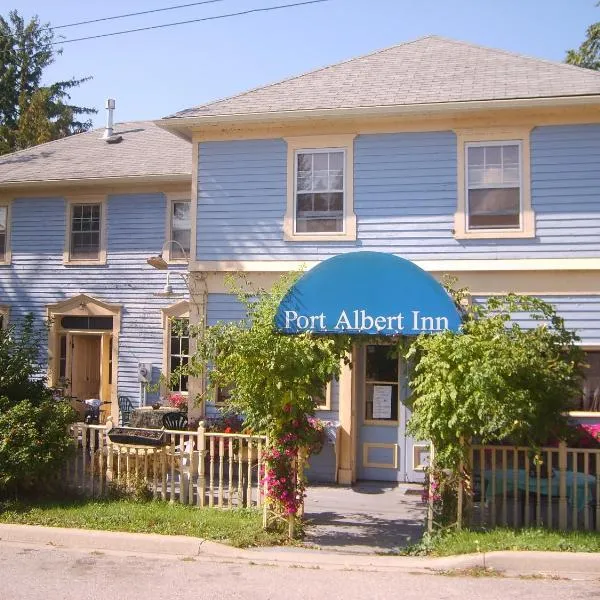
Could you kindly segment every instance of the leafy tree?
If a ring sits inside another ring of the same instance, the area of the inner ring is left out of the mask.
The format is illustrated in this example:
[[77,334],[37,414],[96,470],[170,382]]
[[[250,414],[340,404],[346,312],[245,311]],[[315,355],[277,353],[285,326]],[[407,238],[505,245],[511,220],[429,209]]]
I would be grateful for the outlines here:
[[41,85],[44,72],[62,51],[54,46],[55,35],[48,24],[41,24],[36,16],[27,23],[14,9],[5,17],[0,16],[0,101],[0,155],[88,130],[92,124],[90,119],[82,120],[83,116],[95,113],[95,109],[76,106],[69,103],[71,91],[90,77],[56,82],[46,86]]
[[[447,331],[436,335],[421,335],[415,340],[407,355],[415,361],[413,384],[413,415],[409,423],[409,430],[416,438],[432,440],[436,453],[436,465],[446,468],[455,468],[463,457],[461,439],[477,438],[483,444],[507,438],[517,444],[538,448],[550,435],[561,431],[566,419],[563,415],[578,392],[584,354],[576,344],[577,336],[565,328],[563,319],[557,315],[553,307],[538,298],[511,295],[490,298],[485,305],[474,306],[467,310],[461,333]],[[537,323],[536,327],[524,328],[513,317],[519,314],[530,314]]]
[[576,50],[572,49],[567,52],[566,62],[573,65],[594,70],[600,70],[600,22],[592,24],[587,30],[585,40]]
[[67,431],[68,424],[75,420],[75,412],[66,401],[55,401],[43,378],[39,358],[39,340],[42,333],[35,325],[30,315],[17,330],[14,326],[0,331],[0,497],[34,488],[39,491],[40,485],[45,483],[57,473],[72,449],[72,442]]

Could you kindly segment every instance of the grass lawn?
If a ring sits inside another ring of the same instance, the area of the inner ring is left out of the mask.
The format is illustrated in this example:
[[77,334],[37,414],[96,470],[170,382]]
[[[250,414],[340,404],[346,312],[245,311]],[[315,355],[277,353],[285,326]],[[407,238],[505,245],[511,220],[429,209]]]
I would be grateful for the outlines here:
[[255,509],[230,510],[211,508],[201,508],[161,502],[136,502],[124,500],[103,501],[79,500],[57,501],[49,501],[0,503],[0,523],[8,523],[129,532],[193,536],[211,540],[225,542],[237,547],[275,545],[283,543],[286,538],[283,532],[265,532],[262,528],[262,512]]
[[600,533],[594,532],[572,531],[567,532],[553,531],[541,529],[526,529],[514,530],[502,528],[498,528],[487,531],[471,531],[467,530],[450,532],[443,535],[435,535],[403,550],[402,554],[438,556],[445,556],[471,553],[510,550],[589,552],[600,552]]

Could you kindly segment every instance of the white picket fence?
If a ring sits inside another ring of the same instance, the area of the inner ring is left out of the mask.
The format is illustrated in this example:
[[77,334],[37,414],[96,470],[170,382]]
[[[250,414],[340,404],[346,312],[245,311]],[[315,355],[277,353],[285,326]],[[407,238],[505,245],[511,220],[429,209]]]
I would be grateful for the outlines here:
[[166,445],[157,448],[142,446],[112,443],[107,435],[108,426],[77,423],[70,428],[75,452],[65,468],[62,479],[66,484],[89,496],[100,497],[108,491],[111,482],[119,482],[123,484],[144,483],[150,491],[154,499],[193,505],[227,508],[254,506],[258,507],[263,504],[264,490],[261,481],[263,455],[267,441],[265,436],[228,433],[207,432],[202,421],[196,431],[165,431]]
[[471,526],[506,526],[515,528],[533,526],[564,530],[600,530],[600,449],[579,449],[567,447],[565,443],[561,443],[556,447],[542,447],[537,460],[532,460],[533,450],[525,447],[491,446],[472,446],[469,451],[469,463],[466,467],[467,481],[459,492],[458,521],[460,527],[465,507]]

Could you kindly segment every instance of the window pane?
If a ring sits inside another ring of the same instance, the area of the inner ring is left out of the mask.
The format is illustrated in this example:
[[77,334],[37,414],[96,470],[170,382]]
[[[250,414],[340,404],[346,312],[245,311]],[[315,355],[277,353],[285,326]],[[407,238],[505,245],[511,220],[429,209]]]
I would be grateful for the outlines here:
[[0,261],[4,261],[6,258],[6,237],[4,233],[0,233]]
[[506,166],[514,165],[518,165],[519,161],[519,145],[504,145],[503,148],[503,164]]
[[398,357],[394,355],[394,347],[386,345],[368,345],[366,348],[366,380],[385,382],[398,382]]
[[191,203],[186,201],[172,203],[171,226],[171,240],[179,243],[170,244],[170,257],[174,259],[184,259],[189,257],[191,236],[191,220],[190,211]]
[[72,205],[71,232],[71,258],[78,259],[91,260],[99,258],[100,248],[100,230],[101,232],[100,219],[101,209],[99,204]]
[[520,188],[500,188],[498,189],[482,189],[469,191],[469,228],[518,228],[520,224]]
[[[173,373],[178,367],[187,365],[189,358],[189,318],[175,318],[171,320],[170,333],[170,373]],[[182,374],[177,383],[173,385],[173,391],[187,391],[188,377]]]
[[399,405],[398,398],[398,384],[390,384],[391,390],[391,413],[389,417],[382,417],[378,415],[374,418],[373,409],[373,399],[375,384],[367,383],[366,386],[365,419],[370,420],[375,418],[378,420],[398,420]]
[[484,166],[484,146],[473,146],[468,148],[468,162],[469,166],[472,165],[476,165],[482,167]]
[[322,152],[309,152],[305,151],[297,154],[297,161],[298,171],[296,175],[296,231],[300,233],[317,232],[343,232],[344,178],[344,151]]

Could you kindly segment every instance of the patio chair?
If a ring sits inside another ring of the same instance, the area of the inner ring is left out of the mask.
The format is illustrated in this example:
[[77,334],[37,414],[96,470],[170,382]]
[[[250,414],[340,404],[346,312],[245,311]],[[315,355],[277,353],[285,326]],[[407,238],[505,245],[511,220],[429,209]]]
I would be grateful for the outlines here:
[[134,409],[133,405],[129,397],[124,395],[120,395],[122,396],[118,396],[118,401],[120,417],[120,422],[121,426],[128,426],[132,413]]
[[163,425],[165,429],[170,430],[187,430],[188,423],[188,419],[186,415],[180,412],[172,412],[164,414],[163,419]]

